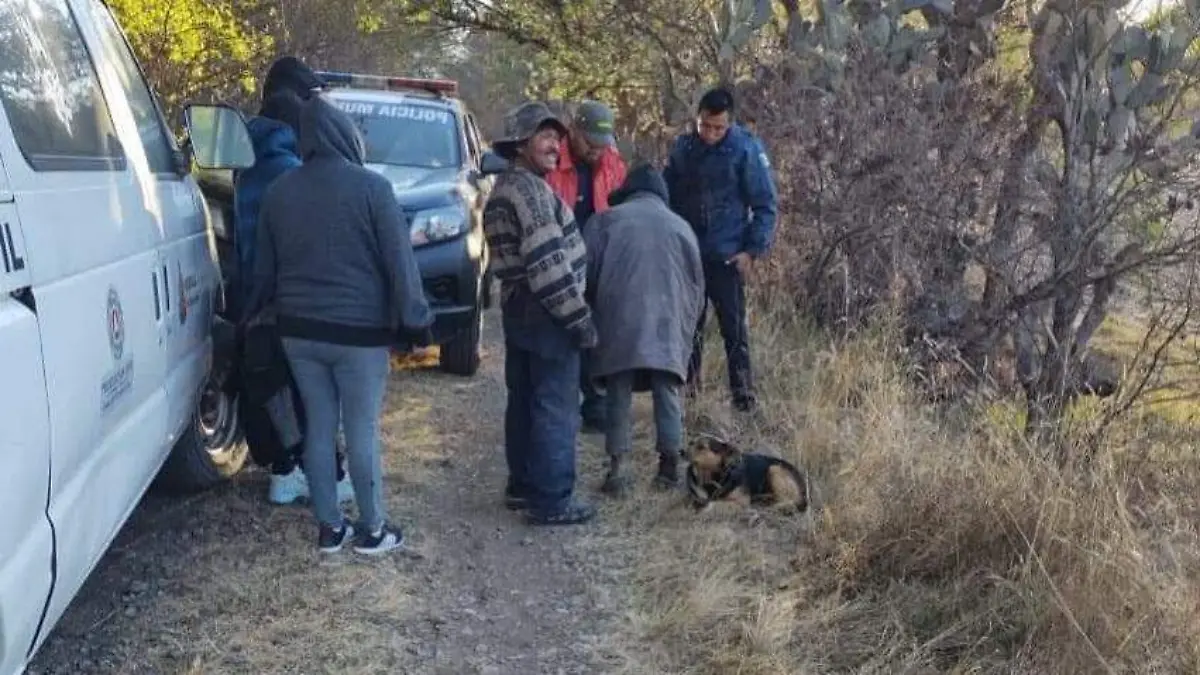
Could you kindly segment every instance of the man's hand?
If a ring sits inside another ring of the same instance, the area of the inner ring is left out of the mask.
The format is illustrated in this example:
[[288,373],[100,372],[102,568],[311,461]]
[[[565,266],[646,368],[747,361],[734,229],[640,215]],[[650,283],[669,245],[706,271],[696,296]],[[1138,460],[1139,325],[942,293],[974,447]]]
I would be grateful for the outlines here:
[[579,328],[576,334],[577,345],[582,350],[589,350],[595,348],[598,343],[598,335],[593,322],[590,318],[584,325]]
[[747,279],[752,270],[753,258],[747,252],[739,252],[729,259],[726,264],[736,267],[739,274],[743,279]]

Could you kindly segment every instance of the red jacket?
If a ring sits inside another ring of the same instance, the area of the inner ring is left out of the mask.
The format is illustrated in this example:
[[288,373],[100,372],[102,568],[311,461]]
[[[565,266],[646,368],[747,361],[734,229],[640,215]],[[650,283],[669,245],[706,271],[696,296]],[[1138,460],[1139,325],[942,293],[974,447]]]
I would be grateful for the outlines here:
[[[593,185],[594,209],[596,213],[605,212],[609,207],[608,200],[610,193],[618,189],[625,180],[627,168],[624,161],[615,147],[610,146],[602,153],[596,166],[593,171]],[[564,141],[560,146],[560,154],[557,168],[547,176],[547,181],[555,193],[573,210],[578,196],[578,177],[568,143]]]

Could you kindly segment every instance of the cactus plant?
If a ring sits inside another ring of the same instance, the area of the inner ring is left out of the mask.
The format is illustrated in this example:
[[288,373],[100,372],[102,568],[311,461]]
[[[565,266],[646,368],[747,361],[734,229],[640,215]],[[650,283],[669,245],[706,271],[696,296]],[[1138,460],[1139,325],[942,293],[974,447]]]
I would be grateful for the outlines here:
[[[789,48],[809,66],[809,84],[832,89],[840,79],[846,51],[854,37],[884,56],[895,70],[903,71],[922,59],[951,29],[969,35],[990,36],[990,19],[1002,6],[1002,0],[985,0],[973,3],[969,10],[959,11],[952,0],[893,0],[887,3],[876,0],[817,0],[817,22],[799,21],[789,33]],[[921,12],[929,27],[920,29],[905,25],[905,17],[913,12]],[[968,48],[978,48],[973,44],[967,44]]]
[[1106,153],[1123,150],[1138,131],[1138,117],[1146,110],[1167,101],[1177,88],[1171,77],[1186,65],[1188,48],[1198,36],[1190,15],[1184,15],[1155,30],[1122,22],[1113,7],[1097,4],[1079,10],[1056,3],[1048,6],[1039,28],[1040,49],[1035,50],[1041,89],[1046,100],[1053,102],[1057,111],[1054,116],[1063,128],[1064,136],[1077,131],[1074,143],[1081,144],[1080,150],[1094,147]]

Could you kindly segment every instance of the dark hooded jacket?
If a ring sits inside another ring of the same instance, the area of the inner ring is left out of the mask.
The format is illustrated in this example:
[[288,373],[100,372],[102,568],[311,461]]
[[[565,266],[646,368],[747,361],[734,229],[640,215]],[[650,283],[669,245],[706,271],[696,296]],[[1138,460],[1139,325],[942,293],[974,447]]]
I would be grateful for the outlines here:
[[395,344],[399,330],[418,332],[432,324],[433,317],[424,294],[410,239],[410,224],[396,202],[391,184],[383,177],[363,167],[364,143],[350,118],[318,96],[305,105],[300,116],[300,152],[305,165],[282,176],[269,187],[262,204],[255,270],[255,290],[251,313],[273,302],[281,335],[346,345],[379,346]]
[[255,165],[237,173],[234,206],[238,279],[238,307],[248,302],[251,296],[257,238],[257,226],[262,200],[268,187],[280,176],[302,164],[299,154],[297,137],[298,119],[303,102],[292,92],[275,93],[265,101],[260,113],[248,122],[247,127],[255,152]]
[[[683,383],[703,300],[704,276],[697,239],[688,223],[669,209],[667,189],[660,173],[645,164],[631,171],[623,185],[609,196],[610,210],[592,217],[585,229],[588,265],[587,287],[599,337],[598,346],[592,351],[592,375],[601,383],[606,376],[625,371],[652,370],[671,372]],[[644,378],[640,378],[636,389],[644,389]]]

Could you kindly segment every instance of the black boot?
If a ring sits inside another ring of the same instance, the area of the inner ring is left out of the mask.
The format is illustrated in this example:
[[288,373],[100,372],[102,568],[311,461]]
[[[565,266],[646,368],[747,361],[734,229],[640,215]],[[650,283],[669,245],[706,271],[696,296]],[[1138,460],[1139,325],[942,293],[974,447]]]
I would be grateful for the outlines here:
[[628,468],[628,454],[611,457],[609,469],[600,491],[615,497],[624,497],[631,486]]
[[658,470],[653,483],[658,487],[664,489],[676,489],[679,485],[679,469],[681,454],[677,451],[668,451],[660,453]]

